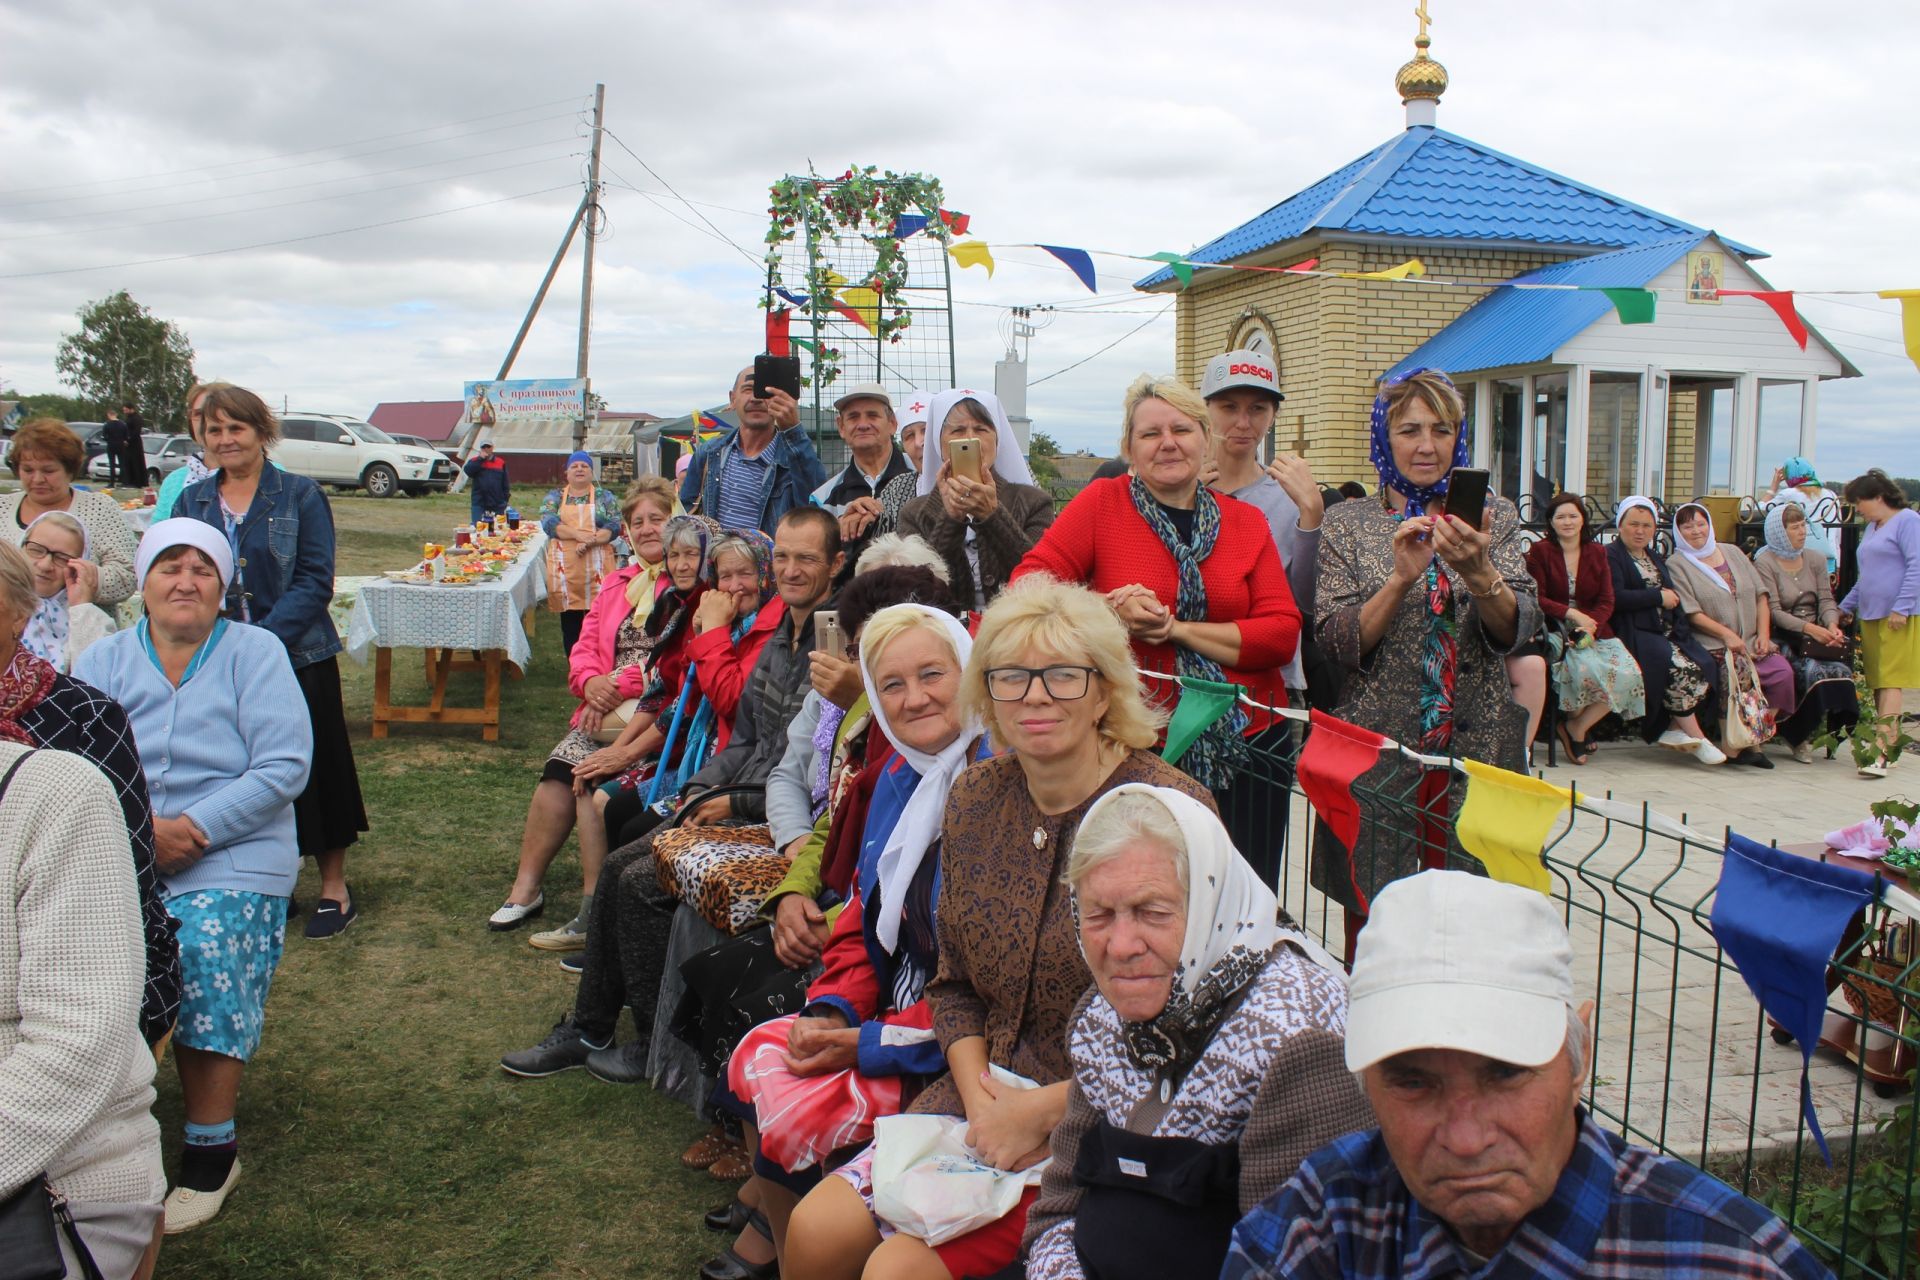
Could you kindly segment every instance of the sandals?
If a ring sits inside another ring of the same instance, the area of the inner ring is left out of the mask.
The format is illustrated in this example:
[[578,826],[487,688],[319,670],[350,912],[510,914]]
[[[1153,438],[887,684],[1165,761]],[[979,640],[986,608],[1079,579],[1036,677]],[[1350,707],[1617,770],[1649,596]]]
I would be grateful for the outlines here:
[[[746,1262],[730,1244],[702,1266],[699,1272],[703,1280],[776,1280],[779,1275],[778,1257],[760,1265]],[[755,1209],[749,1215],[743,1227],[755,1232],[771,1244],[772,1238],[770,1228],[763,1214]]]
[[1572,738],[1565,724],[1561,723],[1556,728],[1558,739],[1570,762],[1582,766],[1588,763],[1591,758],[1593,747],[1591,743],[1577,741]]

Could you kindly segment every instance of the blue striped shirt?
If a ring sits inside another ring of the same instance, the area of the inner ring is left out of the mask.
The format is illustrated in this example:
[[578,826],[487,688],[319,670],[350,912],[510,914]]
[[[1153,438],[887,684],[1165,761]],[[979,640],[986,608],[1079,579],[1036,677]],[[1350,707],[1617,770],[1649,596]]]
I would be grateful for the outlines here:
[[1605,1133],[1583,1112],[1575,1149],[1549,1200],[1524,1219],[1498,1253],[1482,1262],[1461,1247],[1447,1228],[1414,1198],[1396,1170],[1378,1129],[1347,1135],[1308,1157],[1291,1180],[1238,1224],[1220,1280],[1273,1280],[1296,1277],[1354,1280],[1438,1280],[1451,1277],[1521,1280],[1602,1277],[1611,1280],[1697,1277],[1831,1279],[1831,1274],[1774,1214],[1701,1170]]
[[770,451],[749,459],[737,447],[727,451],[722,473],[718,512],[713,513],[724,527],[738,529],[759,529],[771,463]]

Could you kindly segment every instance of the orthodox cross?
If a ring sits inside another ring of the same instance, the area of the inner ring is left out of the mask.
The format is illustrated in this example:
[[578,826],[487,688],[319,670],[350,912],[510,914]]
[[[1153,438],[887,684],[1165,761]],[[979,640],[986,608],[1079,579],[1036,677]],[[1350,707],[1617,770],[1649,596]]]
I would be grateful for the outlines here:
[[1420,23],[1419,36],[1424,39],[1428,37],[1428,25],[1432,21],[1427,11],[1427,0],[1420,0],[1414,11]]

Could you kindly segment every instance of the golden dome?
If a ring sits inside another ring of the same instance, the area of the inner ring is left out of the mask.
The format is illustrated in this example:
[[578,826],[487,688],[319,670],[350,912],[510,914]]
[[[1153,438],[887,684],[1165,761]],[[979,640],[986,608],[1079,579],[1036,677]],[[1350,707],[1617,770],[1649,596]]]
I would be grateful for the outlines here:
[[1396,73],[1395,84],[1404,102],[1419,99],[1438,100],[1448,86],[1448,74],[1443,65],[1429,57],[1427,51],[1430,41],[1423,33],[1415,42],[1418,52],[1414,59],[1404,64]]

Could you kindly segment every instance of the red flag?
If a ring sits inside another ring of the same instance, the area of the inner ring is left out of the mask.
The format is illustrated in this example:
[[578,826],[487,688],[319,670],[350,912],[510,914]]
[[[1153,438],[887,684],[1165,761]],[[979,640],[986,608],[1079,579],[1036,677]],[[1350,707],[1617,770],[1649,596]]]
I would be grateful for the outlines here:
[[1321,819],[1349,851],[1358,847],[1360,812],[1351,790],[1352,784],[1375,764],[1385,740],[1381,735],[1315,710],[1310,713],[1312,727],[1296,765],[1301,786]]
[[967,234],[970,223],[970,215],[943,209],[939,209],[938,214],[939,218],[955,236]]
[[1760,300],[1772,309],[1802,350],[1806,348],[1810,335],[1804,323],[1797,314],[1791,291],[1753,291],[1720,289],[1719,296],[1745,296]]
[[1312,258],[1284,269],[1284,273],[1301,273],[1310,272],[1316,269],[1318,265],[1318,258]]
[[784,357],[792,354],[789,333],[791,311],[783,309],[777,311],[769,310],[766,316],[766,350],[769,355]]

